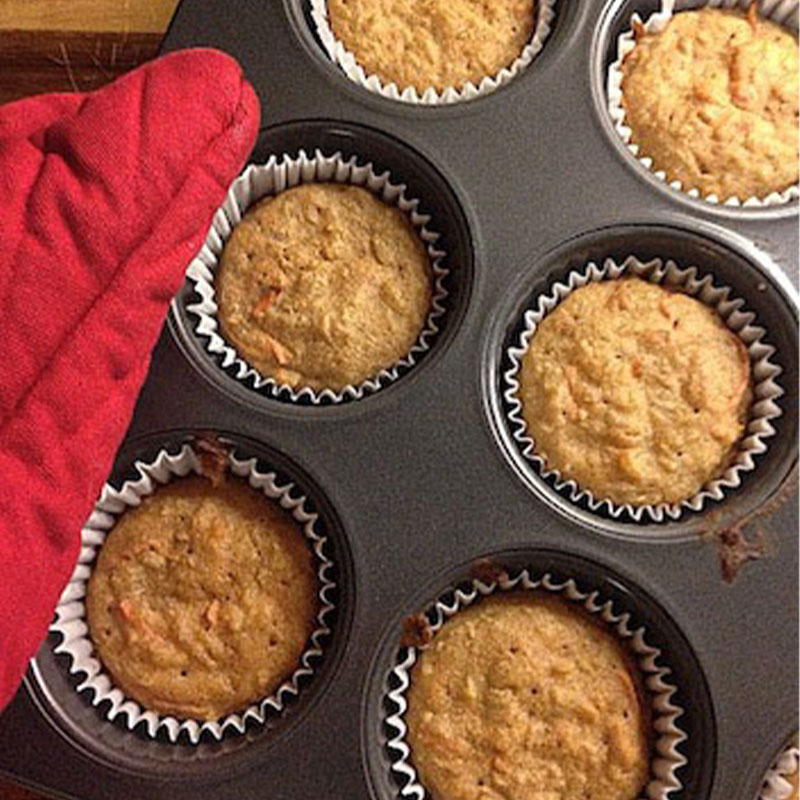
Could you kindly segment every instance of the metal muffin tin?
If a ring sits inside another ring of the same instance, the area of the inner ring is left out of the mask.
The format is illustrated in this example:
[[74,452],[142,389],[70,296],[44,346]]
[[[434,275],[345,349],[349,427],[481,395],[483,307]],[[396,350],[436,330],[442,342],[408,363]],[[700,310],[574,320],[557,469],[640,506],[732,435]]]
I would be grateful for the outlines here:
[[[317,408],[264,397],[219,369],[192,331],[187,287],[176,298],[114,472],[114,481],[125,479],[134,461],[211,430],[300,485],[319,511],[334,552],[339,588],[337,619],[321,667],[293,704],[265,726],[196,746],[153,739],[110,722],[74,689],[75,681],[49,641],[42,646],[16,699],[0,718],[0,771],[55,795],[74,798],[366,798],[392,800],[400,795],[386,747],[385,697],[405,618],[468,577],[477,559],[575,578],[582,588],[599,588],[656,638],[679,688],[687,763],[675,800],[752,800],[780,747],[798,726],[795,705],[798,676],[797,358],[798,204],[756,211],[715,206],[678,194],[641,167],[617,138],[603,103],[605,69],[631,13],[656,11],[654,0],[561,0],[545,48],[522,74],[490,96],[442,108],[415,107],[383,99],[350,82],[328,59],[314,37],[306,0],[183,0],[164,47],[216,46],[237,56],[262,99],[264,125],[252,159],[304,149],[356,155],[406,183],[441,231],[450,269],[448,310],[435,343],[419,364],[390,386],[360,400]],[[500,387],[504,345],[514,335],[524,303],[572,268],[608,254],[619,259],[629,254],[667,256],[717,275],[754,309],[782,368],[782,415],[757,467],[725,501],[671,523],[639,525],[613,520],[573,504],[541,481],[520,459],[505,424]],[[788,491],[788,501],[757,521],[766,534],[766,554],[729,585],[722,581],[714,531]]]

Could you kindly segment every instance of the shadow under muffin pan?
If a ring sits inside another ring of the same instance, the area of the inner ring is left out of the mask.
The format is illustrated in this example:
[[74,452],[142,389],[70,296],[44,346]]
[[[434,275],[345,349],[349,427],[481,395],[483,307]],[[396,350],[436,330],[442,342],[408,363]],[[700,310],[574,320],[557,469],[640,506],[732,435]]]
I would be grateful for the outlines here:
[[[610,66],[619,58],[618,43],[620,35],[631,30],[631,19],[635,13],[645,22],[652,15],[662,10],[663,0],[610,0],[605,6],[592,42],[592,84],[594,105],[605,132],[612,144],[628,165],[639,175],[660,191],[670,193],[677,202],[684,202],[695,209],[740,216],[783,217],[797,215],[799,201],[795,198],[787,201],[753,206],[733,205],[728,202],[713,202],[672,186],[669,177],[663,179],[657,176],[655,171],[640,162],[641,154],[634,155],[617,130],[609,110],[607,84]],[[674,13],[709,6],[708,0],[674,0]],[[792,4],[792,0],[759,0],[759,7],[763,6],[767,15],[780,5]],[[797,32],[798,10],[795,2],[795,10],[789,17],[788,29]],[[735,0],[741,6],[747,6],[746,0]],[[727,3],[734,0],[713,0],[717,2]]]
[[[612,19],[628,24],[628,10],[658,0],[580,0],[556,3],[555,27],[534,62],[507,85],[484,97],[444,107],[418,107],[378,97],[354,84],[322,53],[304,19],[302,0],[182,0],[165,41],[165,50],[212,45],[235,55],[261,99],[263,126],[251,160],[262,164],[272,155],[337,151],[391,172],[431,216],[449,259],[448,311],[434,346],[420,363],[388,387],[358,401],[320,407],[277,401],[242,386],[210,359],[186,322],[186,287],[179,294],[153,357],[119,463],[162,445],[169,430],[176,438],[207,429],[222,431],[306,488],[331,526],[340,587],[339,616],[322,667],[294,704],[269,727],[194,747],[149,740],[107,722],[71,686],[47,643],[40,650],[23,687],[0,717],[0,772],[74,800],[241,798],[397,800],[400,789],[387,768],[383,697],[401,621],[468,577],[470,564],[487,554],[513,566],[570,575],[602,590],[659,637],[685,697],[688,763],[682,774],[686,789],[669,800],[744,800],[757,795],[766,768],[797,725],[795,698],[798,672],[798,515],[795,479],[786,478],[797,458],[797,330],[798,231],[796,207],[761,211],[710,206],[670,190],[635,164],[604,119],[597,39]],[[643,260],[655,255],[698,266],[734,290],[757,315],[781,365],[782,415],[758,465],[722,503],[663,526],[623,523],[581,510],[517,468],[498,406],[501,345],[526,301],[572,270],[609,256],[620,262],[632,254]],[[732,587],[721,580],[717,538],[700,536],[767,502],[768,510],[744,532],[763,528],[768,547],[762,560],[745,566]]]
[[[796,315],[776,278],[775,268],[764,259],[738,248],[736,240],[722,241],[682,228],[643,226],[619,226],[586,234],[560,246],[523,271],[506,298],[487,338],[485,386],[487,408],[497,440],[510,466],[527,487],[559,512],[600,532],[643,540],[677,540],[717,529],[747,515],[781,490],[797,460],[797,418],[787,410],[798,392],[798,340]],[[741,486],[725,489],[721,500],[707,499],[701,510],[682,508],[679,515],[663,514],[661,521],[645,513],[638,520],[623,506],[616,507],[613,514],[606,503],[592,503],[583,492],[579,495],[556,474],[547,474],[524,453],[513,418],[518,408],[508,402],[509,384],[507,376],[514,366],[508,352],[519,347],[526,311],[536,306],[538,298],[551,295],[555,283],[566,284],[570,273],[584,274],[590,262],[601,268],[607,258],[621,265],[631,254],[644,263],[653,259],[671,259],[681,268],[696,267],[698,280],[710,275],[715,286],[732,288],[732,297],[744,301],[743,311],[755,313],[754,325],[765,328],[763,341],[777,349],[769,360],[781,369],[775,380],[784,393],[775,400],[782,413],[769,421],[776,434],[764,437],[765,452],[754,455],[755,469],[740,473]]]
[[[643,589],[606,566],[566,552],[533,549],[496,551],[452,570],[438,578],[437,582],[417,592],[406,604],[403,615],[390,622],[379,645],[366,690],[365,740],[370,744],[368,766],[376,796],[383,798],[413,797],[417,800],[430,800],[430,793],[423,791],[413,766],[413,750],[403,757],[408,742],[397,722],[403,718],[398,698],[408,696],[403,687],[410,677],[413,682],[413,668],[406,665],[418,661],[420,648],[410,648],[404,642],[406,618],[420,613],[435,628],[467,605],[463,600],[477,592],[477,599],[500,593],[505,580],[488,573],[504,572],[516,591],[527,591],[525,583],[542,584],[540,592],[580,608],[604,609],[596,618],[604,620],[603,627],[617,637],[617,621],[609,625],[606,614],[615,619],[625,618],[624,626],[647,649],[658,653],[644,658],[649,668],[640,672],[648,689],[674,687],[674,693],[667,692],[667,707],[675,710],[675,722],[668,723],[668,713],[654,711],[651,778],[655,780],[654,763],[670,754],[658,767],[658,779],[680,787],[653,796],[706,798],[713,774],[715,739],[713,707],[702,667],[679,628],[664,610]],[[656,738],[671,731],[675,744],[662,743],[656,749]],[[646,691],[646,698],[658,697],[658,691]],[[662,676],[651,685],[653,674]],[[585,595],[591,599],[577,599],[574,595]]]
[[[392,184],[403,186],[405,198],[419,201],[417,213],[431,218],[425,227],[439,236],[432,242],[426,242],[429,250],[441,251],[444,255],[435,261],[446,272],[441,276],[433,275],[434,305],[423,330],[424,347],[414,344],[412,363],[406,364],[407,356],[391,368],[398,377],[373,377],[354,389],[350,387],[334,396],[330,389],[313,393],[299,386],[293,392],[257,375],[242,355],[232,358],[209,351],[208,336],[198,332],[198,315],[194,310],[203,300],[194,285],[196,280],[187,280],[172,305],[176,329],[192,361],[206,376],[226,390],[254,402],[266,401],[316,408],[362,401],[379,392],[385,392],[408,373],[420,369],[452,334],[468,300],[472,279],[473,253],[468,223],[456,197],[443,178],[431,164],[402,144],[381,133],[352,125],[334,125],[310,121],[267,130],[261,134],[250,162],[261,165],[274,155],[280,160],[285,154],[295,158],[302,154],[332,156],[340,153],[342,163],[354,158],[359,166],[371,166],[374,174],[389,173]],[[225,350],[232,352],[230,344],[225,342]],[[444,294],[439,300],[440,286]]]
[[[277,487],[290,487],[288,496],[293,499],[305,496],[303,511],[317,515],[313,532],[324,539],[324,557],[331,561],[325,568],[327,605],[333,606],[325,615],[325,626],[331,631],[319,640],[319,653],[297,679],[297,692],[280,692],[282,709],[267,708],[263,724],[245,717],[242,730],[225,726],[217,737],[201,729],[198,741],[193,743],[183,728],[173,740],[163,724],[149,734],[143,718],[131,729],[125,713],[116,713],[112,721],[107,718],[110,700],[93,703],[93,691],[79,690],[87,677],[83,671],[73,672],[73,657],[60,651],[62,633],[53,631],[33,662],[27,681],[44,713],[58,730],[92,754],[118,768],[135,772],[146,772],[156,768],[181,779],[204,776],[209,771],[239,770],[277,735],[289,730],[316,700],[335,669],[352,611],[352,559],[339,519],[322,491],[290,461],[259,442],[235,435],[204,431],[203,437],[213,436],[240,460],[256,458],[258,473],[274,473]],[[175,431],[127,442],[117,461],[109,483],[117,489],[127,481],[141,480],[140,464],[152,464],[160,452],[178,457],[185,445],[191,446],[197,437],[193,432]],[[182,479],[174,476],[169,482]],[[159,715],[161,721],[169,715]]]

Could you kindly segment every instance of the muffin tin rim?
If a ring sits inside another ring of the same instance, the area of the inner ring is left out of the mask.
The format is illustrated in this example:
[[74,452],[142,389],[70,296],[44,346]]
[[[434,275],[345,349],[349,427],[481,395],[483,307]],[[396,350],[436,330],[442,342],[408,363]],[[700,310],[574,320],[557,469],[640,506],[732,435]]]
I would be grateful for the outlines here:
[[[324,528],[323,534],[329,544],[327,550],[336,570],[333,580],[336,596],[334,620],[327,620],[330,629],[313,677],[300,691],[300,699],[291,703],[286,721],[286,710],[270,716],[266,725],[248,726],[243,733],[190,745],[183,740],[172,742],[147,736],[107,719],[101,708],[94,706],[73,684],[69,667],[59,662],[55,652],[61,635],[51,632],[31,661],[24,677],[25,689],[40,714],[67,744],[91,760],[99,762],[109,769],[139,778],[202,783],[214,775],[230,775],[251,769],[264,754],[294,735],[325,697],[341,668],[350,645],[352,623],[358,599],[358,587],[349,536],[338,511],[321,484],[296,459],[269,443],[248,434],[222,428],[162,428],[125,439],[106,483],[117,490],[136,472],[141,461],[151,462],[156,454],[167,452],[174,456],[203,435],[218,437],[224,445],[246,461],[254,459],[294,492],[301,491]],[[113,743],[103,736],[101,726],[113,726],[116,733],[126,741],[137,742],[167,755],[157,758],[147,754],[131,754],[130,748]],[[61,698],[62,693],[79,704],[94,729],[87,731]],[[170,755],[190,752],[191,758],[170,758]],[[46,675],[51,671],[57,672],[57,686]],[[226,752],[213,752],[227,743],[232,747]],[[211,752],[198,755],[198,748],[210,748]],[[39,664],[43,659],[48,662],[46,670]],[[275,720],[280,723],[276,730],[270,726]]]
[[[682,218],[643,218],[610,224],[588,230],[523,259],[495,308],[496,314],[484,325],[482,340],[480,388],[485,416],[491,436],[505,463],[519,485],[539,502],[585,531],[638,545],[645,544],[671,545],[696,540],[708,529],[702,522],[717,508],[723,508],[725,501],[714,504],[702,512],[693,512],[676,521],[649,524],[615,520],[581,507],[556,491],[536,472],[519,451],[507,422],[503,396],[502,369],[506,334],[517,322],[518,313],[532,296],[533,287],[546,280],[549,287],[560,273],[568,271],[565,258],[572,246],[591,237],[631,229],[654,230],[667,234],[675,232],[690,236],[698,234]],[[722,227],[700,221],[693,221],[701,236],[737,253],[777,289],[786,308],[797,322],[799,313],[798,292],[768,254],[758,248],[749,240]],[[791,481],[794,467],[798,460],[798,449],[795,441],[790,462],[784,467],[778,485],[760,502],[765,503]],[[559,266],[551,266],[545,272],[540,263],[560,258]],[[774,331],[765,325],[768,344],[776,341]],[[758,481],[759,463],[751,473],[751,481]],[[714,275],[714,271],[699,263],[702,274]],[[742,295],[748,309],[755,310],[747,295]],[[792,368],[781,359],[777,362],[785,371]],[[779,344],[773,344],[779,355],[782,349]],[[735,497],[736,489],[728,495]]]
[[[406,188],[408,174],[390,170],[381,157],[372,158],[357,146],[362,140],[376,148],[385,147],[398,161],[416,163],[424,179],[438,186],[439,195],[448,207],[446,214],[429,213],[442,238],[453,240],[447,248],[445,263],[449,280],[459,280],[459,290],[448,289],[444,313],[437,317],[438,331],[420,361],[378,391],[368,392],[358,400],[308,405],[272,397],[243,384],[213,360],[194,329],[194,323],[187,306],[192,300],[193,289],[188,276],[171,302],[167,322],[171,337],[194,373],[198,374],[216,391],[221,393],[234,403],[262,414],[273,414],[289,419],[337,419],[350,418],[367,412],[379,412],[382,402],[391,402],[441,358],[457,339],[468,317],[475,312],[474,298],[479,288],[484,247],[478,219],[460,184],[425,153],[391,133],[357,121],[328,118],[310,118],[278,123],[260,128],[257,141],[245,167],[262,161],[261,154],[293,157],[306,147],[302,137],[311,137],[315,142],[314,147],[326,152],[333,149],[344,158],[354,156],[362,162],[374,165],[377,160],[382,171],[388,170]],[[328,135],[347,137],[352,149],[319,144]],[[293,141],[291,147],[275,146],[270,137],[285,136]],[[422,194],[419,199],[422,212],[428,213],[430,207]],[[460,260],[453,254],[463,249]],[[449,226],[439,223],[449,220]]]
[[408,119],[441,118],[446,119],[479,113],[498,96],[513,90],[535,69],[534,64],[540,64],[543,58],[558,56],[560,48],[552,46],[554,38],[571,35],[580,23],[579,15],[588,16],[589,10],[584,3],[578,4],[556,0],[554,5],[555,13],[543,45],[530,64],[511,80],[501,85],[492,91],[468,100],[441,104],[410,103],[386,97],[379,93],[370,91],[350,79],[328,55],[312,29],[312,22],[306,19],[305,5],[308,0],[282,0],[285,15],[294,35],[308,57],[316,66],[329,83],[345,92],[356,101],[379,113]]
[[[626,570],[621,571],[605,557],[579,549],[573,544],[563,547],[535,542],[522,542],[517,538],[499,545],[481,549],[470,558],[449,561],[397,600],[391,619],[384,623],[375,643],[361,693],[361,748],[364,767],[372,800],[398,800],[405,796],[391,773],[392,760],[387,753],[388,734],[380,728],[388,713],[383,703],[390,690],[388,680],[394,669],[395,657],[401,652],[402,623],[410,614],[423,613],[462,584],[471,582],[471,573],[476,563],[486,560],[504,570],[519,572],[524,569],[539,576],[555,571],[560,580],[566,568],[576,572],[568,576],[583,586],[590,582],[592,591],[609,593],[610,588],[628,598],[622,613],[629,613],[639,625],[643,616],[655,616],[663,622],[661,627],[651,624],[647,627],[666,643],[676,641],[697,669],[691,672],[705,706],[700,716],[707,725],[705,741],[700,746],[708,746],[708,766],[699,781],[706,783],[702,800],[710,798],[715,784],[719,758],[717,709],[709,680],[700,654],[672,608],[665,602],[664,587],[649,588]],[[387,795],[378,789],[379,773],[383,783],[387,779],[393,790]],[[684,743],[691,747],[698,734],[691,731]],[[688,684],[676,681],[678,691],[684,693]],[[370,757],[370,751],[380,750],[376,757]],[[685,712],[679,718],[685,726]],[[548,559],[556,561],[556,566],[547,563]],[[592,578],[592,569],[600,576]],[[374,736],[379,745],[369,741]]]

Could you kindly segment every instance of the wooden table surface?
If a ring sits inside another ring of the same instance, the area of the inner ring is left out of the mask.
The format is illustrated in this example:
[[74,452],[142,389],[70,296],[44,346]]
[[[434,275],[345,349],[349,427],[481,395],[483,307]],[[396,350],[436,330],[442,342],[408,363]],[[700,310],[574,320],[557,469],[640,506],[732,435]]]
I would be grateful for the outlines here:
[[63,91],[84,91],[97,88],[120,74],[155,55],[178,0],[0,0],[0,103],[44,92]]
[[[85,91],[95,89],[155,55],[178,0],[0,0],[0,104],[43,92]],[[0,800],[43,800],[40,796],[0,779]]]

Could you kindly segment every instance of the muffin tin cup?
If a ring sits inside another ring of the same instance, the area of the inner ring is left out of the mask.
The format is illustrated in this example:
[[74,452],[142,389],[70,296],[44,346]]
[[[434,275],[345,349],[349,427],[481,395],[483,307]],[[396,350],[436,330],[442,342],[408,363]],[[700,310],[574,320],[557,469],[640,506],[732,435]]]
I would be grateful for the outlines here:
[[796,776],[800,767],[800,750],[797,743],[796,735],[791,744],[786,747],[768,771],[764,779],[764,784],[758,800],[786,800],[791,796],[793,786],[786,780],[790,776]]
[[[685,711],[673,701],[677,688],[668,680],[672,670],[661,663],[661,650],[648,644],[645,627],[631,628],[631,613],[618,613],[611,600],[604,599],[599,591],[582,592],[573,579],[558,582],[548,572],[534,578],[526,568],[511,576],[505,571],[490,583],[474,578],[468,590],[458,588],[437,600],[426,614],[432,633],[438,631],[448,619],[480,599],[496,592],[516,590],[535,590],[548,592],[578,606],[602,622],[632,654],[640,672],[652,715],[652,755],[650,779],[642,795],[649,800],[666,800],[683,786],[676,772],[688,762],[679,747],[688,737],[677,722]],[[417,648],[410,645],[392,670],[392,677],[396,687],[388,692],[387,699],[393,710],[384,722],[394,732],[386,744],[392,755],[391,768],[401,785],[400,795],[423,800],[429,796],[420,781],[413,763],[413,756],[406,740],[407,730],[404,718],[408,705],[405,695],[411,682],[410,673],[417,660]]]
[[288,699],[301,691],[300,681],[314,675],[316,662],[322,656],[325,640],[332,634],[328,619],[335,608],[331,595],[337,586],[328,575],[334,565],[326,553],[326,537],[319,535],[315,529],[319,515],[306,511],[307,497],[297,496],[295,484],[277,485],[275,473],[261,471],[255,458],[241,459],[231,452],[228,456],[228,467],[232,474],[247,480],[251,487],[281,504],[301,526],[315,557],[319,587],[316,626],[294,672],[272,693],[238,713],[231,714],[215,721],[181,719],[144,708],[114,685],[113,679],[97,657],[89,633],[84,599],[97,553],[120,515],[129,509],[140,505],[142,499],[174,479],[201,473],[200,461],[191,446],[185,444],[175,456],[163,449],[150,463],[136,462],[137,480],[127,480],[119,490],[107,483],[81,534],[81,551],[75,570],[60,599],[50,631],[62,637],[53,652],[70,657],[69,673],[84,676],[75,688],[78,693],[91,695],[91,704],[97,708],[106,705],[102,712],[108,721],[121,720],[128,730],[137,730],[154,739],[161,733],[172,743],[185,742],[197,745],[202,738],[219,741],[228,733],[244,734],[249,723],[263,725],[269,716],[282,711]]
[[553,0],[537,0],[535,25],[531,38],[517,58],[493,76],[484,76],[477,86],[469,80],[462,88],[449,87],[439,91],[430,86],[420,93],[415,87],[399,87],[393,82],[384,84],[379,76],[367,73],[356,58],[334,34],[329,23],[326,0],[311,0],[311,17],[316,34],[329,58],[340,68],[349,79],[371,92],[392,100],[410,104],[432,106],[463,102],[487,95],[508,83],[527,68],[541,50],[550,32],[555,13]]
[[[187,276],[200,301],[187,304],[187,310],[194,321],[194,333],[203,343],[208,354],[230,375],[248,387],[273,398],[316,405],[359,399],[393,382],[416,364],[420,357],[430,349],[439,331],[439,320],[446,311],[447,291],[444,283],[450,271],[442,265],[447,254],[435,246],[441,235],[429,227],[431,217],[418,211],[420,200],[407,198],[405,185],[393,182],[388,171],[376,174],[371,163],[361,165],[355,156],[346,160],[339,152],[328,157],[318,150],[310,157],[301,149],[296,158],[288,155],[270,157],[266,164],[249,166],[232,184],[224,203],[215,215],[204,246],[188,267]],[[405,213],[426,248],[431,263],[432,277],[431,306],[421,333],[409,352],[400,360],[359,385],[349,385],[340,390],[326,389],[316,391],[308,387],[292,387],[263,375],[246,361],[222,335],[218,318],[215,277],[226,242],[249,208],[260,200],[301,184],[329,182],[358,186],[369,190],[383,201]]]
[[[626,121],[626,113],[623,104],[622,79],[622,61],[635,47],[634,25],[640,24],[648,34],[663,32],[675,12],[691,8],[709,7],[746,10],[753,0],[709,0],[699,5],[687,5],[681,0],[661,0],[661,9],[643,21],[636,12],[631,16],[631,27],[623,32],[617,39],[616,59],[608,67],[606,86],[608,109],[616,132],[639,162],[653,174],[672,188],[693,198],[731,207],[762,208],[783,205],[800,198],[800,185],[795,184],[782,191],[775,191],[764,197],[753,197],[741,198],[733,196],[722,201],[715,194],[701,195],[699,188],[685,187],[681,181],[671,179],[666,172],[655,167],[651,156],[639,156],[639,146],[631,142],[632,132]],[[798,31],[798,0],[759,0],[759,14],[787,28],[797,37]]]
[[[630,255],[621,265],[608,257],[601,267],[591,261],[583,271],[570,271],[565,283],[555,282],[547,294],[539,296],[524,314],[524,328],[515,346],[509,348],[505,354],[512,366],[503,373],[503,395],[506,406],[507,421],[515,443],[525,459],[532,463],[542,477],[552,482],[556,491],[566,495],[574,503],[585,501],[592,512],[603,511],[615,519],[626,517],[640,523],[646,517],[659,524],[667,518],[677,520],[687,511],[700,512],[709,501],[722,501],[726,491],[740,487],[743,474],[756,468],[755,457],[767,450],[766,440],[776,433],[771,421],[783,414],[777,402],[784,392],[777,381],[782,369],[771,360],[776,348],[765,342],[766,330],[755,324],[755,314],[744,309],[744,301],[735,297],[729,287],[715,285],[711,275],[702,275],[697,267],[682,268],[669,259],[655,258],[645,263]],[[573,291],[591,282],[619,279],[626,276],[636,276],[653,283],[681,291],[713,308],[728,328],[738,336],[746,347],[750,360],[753,397],[745,432],[731,463],[721,476],[710,481],[696,494],[680,503],[647,505],[618,504],[607,498],[596,498],[590,490],[563,476],[560,471],[547,465],[529,434],[522,412],[518,376],[523,358],[540,322]]]

